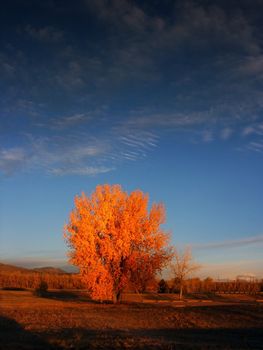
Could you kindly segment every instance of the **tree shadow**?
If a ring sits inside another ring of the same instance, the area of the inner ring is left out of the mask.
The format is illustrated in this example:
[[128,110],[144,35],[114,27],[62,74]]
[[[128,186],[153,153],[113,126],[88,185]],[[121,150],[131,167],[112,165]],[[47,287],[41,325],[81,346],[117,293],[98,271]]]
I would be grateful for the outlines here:
[[160,293],[148,292],[143,294],[143,300],[146,301],[154,301],[152,302],[164,301],[171,302],[178,301],[178,299],[176,299],[175,294],[164,293]]
[[47,291],[38,296],[38,297],[56,300],[59,300],[67,302],[77,301],[78,302],[95,302],[87,295],[89,294],[82,292],[78,292],[61,290],[57,290],[55,291]]
[[[262,323],[263,325],[263,317],[262,313],[258,314],[259,313],[255,313],[255,310],[259,307],[256,305],[251,303],[250,307],[245,306],[247,305],[241,304],[242,305],[237,304],[236,305],[232,305],[230,309],[228,305],[220,305],[200,306],[196,307],[196,311],[197,309],[201,316],[202,314],[207,315],[211,314],[211,316],[215,315],[215,313],[216,313],[222,317],[226,317],[225,319],[229,318],[231,314],[231,318],[235,317],[237,319],[242,316],[246,315],[247,322],[248,321],[258,321]],[[263,328],[262,330],[262,341],[263,339]]]
[[47,291],[43,293],[40,295],[36,295],[37,297],[50,299],[55,300],[59,300],[65,302],[89,303],[94,304],[112,304],[114,303],[110,300],[105,300],[101,301],[92,299],[88,294],[87,292],[76,291],[55,290],[57,291]]
[[58,347],[54,347],[49,343],[41,336],[32,332],[26,330],[18,323],[14,320],[8,317],[0,316],[0,349],[10,350],[21,349],[31,350],[35,349],[39,350],[40,349],[45,349],[50,350],[55,349],[59,349]]
[[7,291],[26,291],[27,289],[26,288],[18,287],[3,287],[0,289]]
[[152,349],[165,350],[181,349],[186,350],[194,349],[199,350],[230,350],[253,349],[263,349],[263,335],[262,328],[244,328],[232,329],[228,328],[206,329],[191,328],[183,329],[166,328],[150,329],[99,329],[75,328],[61,329],[57,331],[47,331],[39,333],[30,332],[26,330],[14,320],[7,317],[0,316],[0,349],[11,350],[20,349],[27,350],[82,349],[91,349],[95,350],[108,349],[128,349],[132,350],[139,349],[144,349],[148,350]]
[[263,349],[262,338],[262,329],[255,328],[243,329],[196,329],[192,328],[188,329],[135,329],[123,330],[117,329],[113,330],[109,329],[95,330],[79,328],[73,329],[65,329],[59,334],[52,334],[59,344],[63,341],[66,348],[89,349],[128,349],[132,350],[139,349],[144,349],[148,350],[152,349],[165,350],[181,349],[186,350],[194,349],[199,350],[228,350]]

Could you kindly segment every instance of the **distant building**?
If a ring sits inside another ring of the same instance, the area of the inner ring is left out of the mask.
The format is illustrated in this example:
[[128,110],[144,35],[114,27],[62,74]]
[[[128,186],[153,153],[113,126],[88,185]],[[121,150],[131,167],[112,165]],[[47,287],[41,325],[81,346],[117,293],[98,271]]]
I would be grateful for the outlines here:
[[242,275],[238,275],[236,278],[237,281],[255,282],[256,278],[255,275],[251,274],[246,274]]

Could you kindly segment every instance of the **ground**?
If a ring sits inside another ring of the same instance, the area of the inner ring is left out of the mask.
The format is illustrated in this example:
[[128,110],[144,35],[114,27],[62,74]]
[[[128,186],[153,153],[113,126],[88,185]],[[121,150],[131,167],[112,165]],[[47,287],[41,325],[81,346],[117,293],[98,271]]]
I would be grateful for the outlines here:
[[131,295],[125,295],[123,304],[119,305],[95,303],[89,300],[85,293],[60,292],[56,291],[51,292],[45,297],[37,297],[30,291],[2,291],[0,293],[0,349],[10,350],[17,349],[157,349],[263,349],[263,297],[256,297],[225,295],[206,299],[188,299],[181,302],[170,296],[146,295],[142,298]]

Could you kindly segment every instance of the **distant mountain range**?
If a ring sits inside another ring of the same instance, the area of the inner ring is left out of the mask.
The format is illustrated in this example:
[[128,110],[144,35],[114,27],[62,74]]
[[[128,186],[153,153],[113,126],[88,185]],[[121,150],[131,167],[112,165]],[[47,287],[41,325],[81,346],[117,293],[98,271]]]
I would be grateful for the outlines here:
[[19,273],[39,272],[55,274],[67,274],[68,272],[60,268],[50,267],[51,266],[46,267],[34,268],[30,269],[16,266],[2,263],[0,263],[0,273],[10,273],[21,272]]
[[39,272],[51,273],[62,274],[68,273],[66,271],[60,268],[58,268],[47,266],[49,267],[43,267],[31,269],[34,271]]

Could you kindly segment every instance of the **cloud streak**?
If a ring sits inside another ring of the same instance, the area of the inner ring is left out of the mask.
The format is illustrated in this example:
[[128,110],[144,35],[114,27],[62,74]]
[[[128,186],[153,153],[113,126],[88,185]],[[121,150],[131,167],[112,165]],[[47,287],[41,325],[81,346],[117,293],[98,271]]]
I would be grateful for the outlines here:
[[53,168],[50,170],[50,174],[58,176],[67,175],[73,175],[90,176],[94,176],[96,175],[106,173],[114,170],[116,169],[112,167],[98,166],[81,166],[83,167],[59,168]]
[[1,171],[6,175],[10,175],[25,165],[27,161],[27,157],[26,153],[24,149],[20,147],[12,147],[14,148],[4,149],[0,149],[0,171]]
[[233,130],[231,128],[228,127],[224,128],[221,132],[221,137],[223,140],[227,140],[232,136]]
[[50,121],[50,127],[56,129],[63,129],[71,127],[75,127],[76,125],[80,125],[84,123],[89,121],[91,118],[90,116],[83,113],[78,113],[72,115],[59,118],[54,118],[54,119]]
[[158,137],[154,133],[144,130],[129,128],[120,123],[110,128],[107,132],[103,131],[101,135],[92,136],[90,132],[82,130],[79,125],[87,122],[87,117],[83,114],[76,114],[71,116],[53,120],[48,124],[40,124],[41,127],[50,127],[55,132],[46,136],[37,136],[30,133],[25,134],[23,144],[20,148],[4,148],[0,153],[0,170],[6,175],[10,175],[14,172],[23,170],[27,171],[40,170],[50,175],[58,176],[67,175],[93,176],[113,171],[124,161],[133,162],[145,158],[153,150],[158,146]]
[[64,35],[63,31],[57,29],[51,26],[46,26],[38,28],[34,27],[30,25],[26,25],[25,31],[31,38],[48,43],[56,43],[62,40]]
[[200,244],[195,244],[191,246],[195,249],[202,250],[219,249],[224,248],[222,249],[229,248],[235,248],[252,245],[259,244],[263,244],[263,235],[257,235],[259,236],[255,236],[243,238],[235,240],[230,240],[226,241]]

